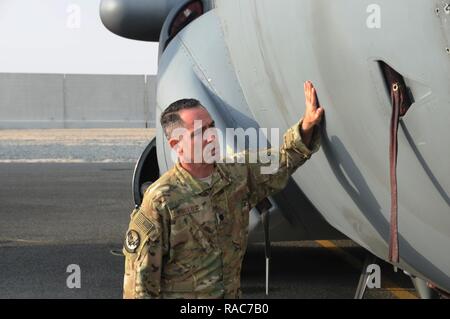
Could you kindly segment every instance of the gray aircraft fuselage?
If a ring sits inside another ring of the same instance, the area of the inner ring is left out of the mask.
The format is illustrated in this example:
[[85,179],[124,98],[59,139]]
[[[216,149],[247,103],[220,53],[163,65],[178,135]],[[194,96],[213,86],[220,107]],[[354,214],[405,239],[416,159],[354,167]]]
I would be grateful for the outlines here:
[[[128,7],[128,15],[108,20],[114,10],[103,8],[102,19],[111,31],[131,38],[156,41],[155,34],[159,32],[160,49],[157,97],[157,116],[174,100],[189,97],[199,99],[212,115],[219,128],[236,127],[278,128],[283,132],[300,118],[304,112],[303,82],[310,79],[316,86],[320,102],[326,112],[322,135],[322,148],[313,158],[293,175],[293,184],[282,196],[293,202],[300,201],[291,211],[283,200],[271,199],[281,223],[295,224],[300,238],[319,239],[333,235],[315,215],[315,209],[332,226],[380,258],[388,260],[390,219],[389,129],[392,106],[380,62],[388,65],[403,77],[413,103],[401,120],[398,135],[398,225],[400,261],[396,266],[445,290],[450,291],[450,68],[450,7],[447,0],[382,0],[374,1],[356,0],[338,1],[316,0],[228,0],[202,1],[204,12],[173,34],[173,20],[179,18],[186,1],[154,1],[134,1]],[[147,14],[164,24],[148,26],[149,32],[144,36],[132,28],[141,28],[130,17],[137,3],[147,8]],[[161,174],[174,164],[159,124],[156,141],[158,166]],[[256,214],[251,220],[250,229],[257,233],[260,228]],[[103,0],[102,4],[122,3],[118,0]],[[226,145],[237,151],[235,145]]]

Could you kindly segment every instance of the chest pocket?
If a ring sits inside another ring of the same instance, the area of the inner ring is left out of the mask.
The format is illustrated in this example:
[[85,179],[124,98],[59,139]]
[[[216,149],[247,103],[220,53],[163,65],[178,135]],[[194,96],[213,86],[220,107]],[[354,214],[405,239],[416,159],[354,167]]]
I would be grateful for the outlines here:
[[202,254],[211,252],[215,247],[215,219],[214,215],[210,209],[202,203],[197,204],[187,203],[169,210],[171,215],[171,232],[170,236],[171,250],[179,260],[187,260],[195,258]]

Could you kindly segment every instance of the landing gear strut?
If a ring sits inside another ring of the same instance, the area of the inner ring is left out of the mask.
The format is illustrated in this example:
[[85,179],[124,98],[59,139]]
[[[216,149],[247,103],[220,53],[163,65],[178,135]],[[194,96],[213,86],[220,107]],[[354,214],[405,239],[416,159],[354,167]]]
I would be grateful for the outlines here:
[[363,299],[367,286],[367,285],[369,278],[370,273],[367,272],[368,266],[372,264],[375,264],[377,260],[377,257],[373,255],[369,254],[367,254],[367,255],[364,262],[360,276],[359,282],[355,293],[354,299]]

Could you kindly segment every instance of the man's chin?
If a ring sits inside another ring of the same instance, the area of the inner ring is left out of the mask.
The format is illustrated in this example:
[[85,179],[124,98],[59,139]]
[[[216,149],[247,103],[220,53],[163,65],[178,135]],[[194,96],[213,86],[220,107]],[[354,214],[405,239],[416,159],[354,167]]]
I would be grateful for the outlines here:
[[214,148],[207,157],[203,157],[203,163],[206,164],[214,164],[218,160],[216,156],[216,152]]
[[210,158],[212,159],[202,159],[204,160],[200,162],[192,161],[185,161],[182,163],[190,165],[206,166],[215,164],[218,161],[214,158]]
[[197,160],[200,158],[200,156],[196,157],[195,156],[193,161],[185,160],[185,163],[201,165],[215,164],[218,160],[215,149],[214,148],[205,158],[205,155],[201,156],[201,162]]

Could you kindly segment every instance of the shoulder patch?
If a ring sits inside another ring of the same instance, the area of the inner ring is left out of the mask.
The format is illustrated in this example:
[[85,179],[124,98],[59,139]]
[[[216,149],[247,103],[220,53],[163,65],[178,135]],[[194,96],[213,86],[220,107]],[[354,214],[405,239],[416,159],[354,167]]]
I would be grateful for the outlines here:
[[144,215],[142,211],[139,210],[136,215],[134,221],[137,227],[142,233],[146,235],[150,233],[156,229],[155,223],[150,220],[149,218]]
[[140,245],[140,240],[141,242],[140,236],[138,232],[134,230],[129,230],[127,233],[125,241],[125,249],[130,253],[135,253],[137,249]]

